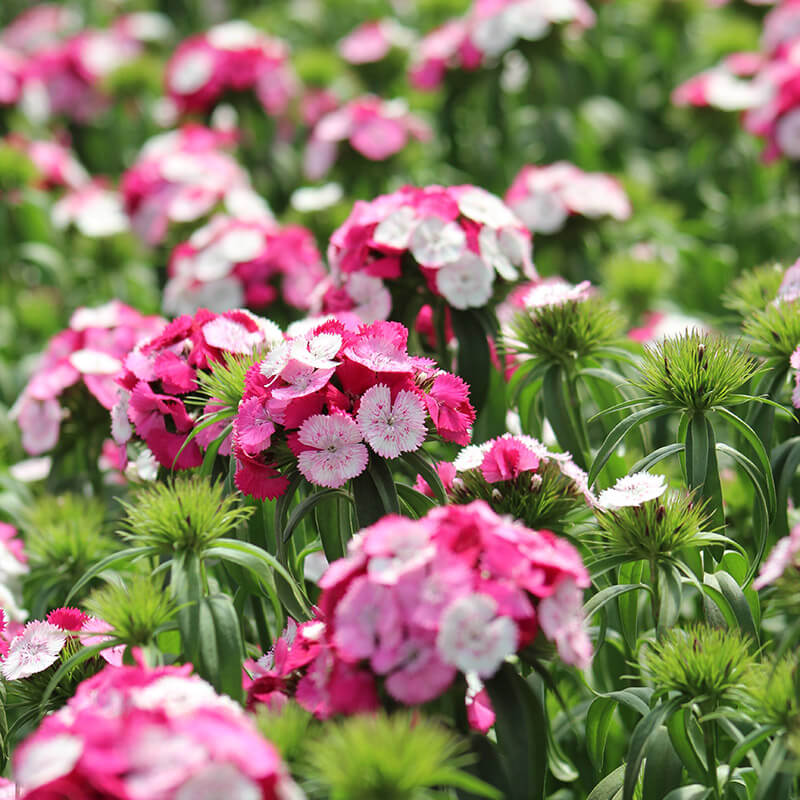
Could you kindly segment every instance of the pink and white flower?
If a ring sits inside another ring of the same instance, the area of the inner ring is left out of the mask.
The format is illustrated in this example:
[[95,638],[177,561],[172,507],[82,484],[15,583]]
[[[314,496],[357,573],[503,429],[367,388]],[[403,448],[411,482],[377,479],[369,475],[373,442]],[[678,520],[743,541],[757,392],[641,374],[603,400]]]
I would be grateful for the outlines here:
[[17,680],[29,677],[45,670],[57,661],[67,638],[67,633],[57,626],[45,621],[36,620],[28,623],[20,634],[11,641],[8,651],[0,666],[0,671],[6,680]]
[[299,442],[309,448],[298,454],[298,468],[309,481],[318,485],[333,488],[341,487],[349,480],[361,474],[366,467],[369,456],[358,427],[351,418],[343,415],[315,415],[305,420],[298,433]]
[[387,458],[395,458],[403,452],[412,452],[419,449],[426,436],[426,408],[416,393],[402,390],[392,399],[389,387],[383,384],[379,384],[367,390],[362,397],[357,417],[358,426],[366,442],[380,455]]

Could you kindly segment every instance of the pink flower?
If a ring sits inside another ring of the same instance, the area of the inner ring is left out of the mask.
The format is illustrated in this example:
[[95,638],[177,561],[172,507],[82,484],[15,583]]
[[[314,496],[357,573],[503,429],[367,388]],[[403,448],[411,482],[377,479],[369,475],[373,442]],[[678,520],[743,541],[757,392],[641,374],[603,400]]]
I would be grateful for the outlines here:
[[791,567],[795,567],[796,557],[800,549],[800,525],[795,525],[788,536],[783,538],[778,541],[761,567],[758,578],[753,583],[753,588],[757,590],[774,583]]
[[574,580],[564,579],[554,593],[543,599],[539,607],[539,623],[545,635],[556,643],[560,657],[567,663],[573,664],[581,669],[588,667],[592,657],[592,647],[584,626],[583,609],[583,593]]
[[355,422],[344,415],[326,416],[318,414],[308,418],[300,428],[298,438],[300,443],[310,448],[300,453],[298,457],[298,469],[311,483],[332,488],[341,487],[349,480],[362,473],[367,466],[368,452],[362,441],[362,436]]
[[259,457],[248,455],[247,451],[234,445],[234,453],[236,464],[235,481],[237,488],[245,494],[260,499],[274,499],[284,493],[288,487],[289,483],[288,479],[280,474],[274,466],[264,463]]
[[[88,647],[110,641],[113,637],[105,635],[113,629],[105,620],[87,616],[80,629],[80,641],[83,646]],[[116,667],[121,667],[123,663],[125,644],[108,647],[100,651],[100,656],[109,664]]]
[[89,617],[86,613],[76,608],[60,608],[50,611],[46,618],[47,622],[65,631],[71,632],[75,632],[80,630]]
[[475,411],[469,402],[469,388],[461,378],[447,373],[439,373],[434,379],[432,385],[425,398],[427,409],[439,435],[445,440],[464,445],[469,444],[471,426],[475,419]]
[[516,439],[511,438],[507,439],[501,438],[494,442],[491,448],[485,455],[480,467],[484,478],[488,483],[493,483],[515,479],[521,472],[534,471],[539,467],[539,458],[523,443]]
[[426,410],[418,395],[413,392],[402,390],[398,392],[393,402],[389,387],[383,384],[378,384],[368,389],[362,397],[357,417],[358,426],[364,438],[376,453],[386,458],[395,458],[403,452],[413,452],[421,446],[426,434]]

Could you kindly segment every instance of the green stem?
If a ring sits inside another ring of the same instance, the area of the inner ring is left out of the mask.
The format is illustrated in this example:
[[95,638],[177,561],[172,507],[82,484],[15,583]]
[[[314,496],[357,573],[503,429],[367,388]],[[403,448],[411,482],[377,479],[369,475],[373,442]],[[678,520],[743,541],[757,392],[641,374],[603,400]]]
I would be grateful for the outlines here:
[[660,587],[659,574],[655,557],[651,557],[649,561],[651,590],[651,606],[657,638],[664,632],[660,630],[660,618],[661,608]]
[[716,729],[713,720],[701,723],[703,732],[707,769],[707,785],[712,790],[715,800],[721,800],[721,797],[717,774],[716,747]]

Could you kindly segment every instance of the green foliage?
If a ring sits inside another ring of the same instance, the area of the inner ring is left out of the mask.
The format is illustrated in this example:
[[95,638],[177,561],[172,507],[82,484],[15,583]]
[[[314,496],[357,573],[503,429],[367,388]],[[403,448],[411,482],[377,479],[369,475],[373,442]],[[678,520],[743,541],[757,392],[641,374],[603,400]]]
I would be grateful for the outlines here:
[[462,769],[471,760],[465,753],[464,743],[438,724],[424,717],[406,712],[389,715],[382,713],[366,716],[358,716],[325,726],[308,751],[308,778],[313,784],[323,788],[330,800],[422,800],[441,796],[437,788],[460,785],[460,778],[467,778]]
[[237,497],[225,494],[223,485],[196,477],[179,476],[167,484],[158,484],[144,489],[137,494],[134,502],[124,504],[126,517],[121,535],[135,546],[153,547],[165,557],[181,551],[200,553],[212,546],[215,541],[235,532],[253,512],[254,508],[240,505]]
[[123,582],[109,583],[93,592],[84,604],[88,612],[112,626],[109,635],[116,637],[131,647],[148,645],[154,641],[158,632],[170,621],[177,611],[175,603],[166,591],[162,581],[147,574],[126,575]]
[[751,316],[745,320],[743,327],[744,333],[748,339],[754,352],[768,358],[773,358],[787,364],[791,355],[800,343],[800,300],[791,302],[782,301],[776,304],[769,304],[763,309],[752,312]]
[[646,348],[638,376],[632,380],[633,385],[642,390],[650,400],[690,411],[704,411],[716,406],[731,404],[731,398],[755,373],[756,365],[747,353],[725,338],[692,329],[683,334],[665,339]]
[[724,305],[746,320],[751,314],[763,312],[776,297],[783,277],[784,268],[779,264],[766,264],[744,273],[737,278],[723,297]]
[[258,705],[256,712],[256,723],[262,734],[274,744],[283,759],[291,765],[296,765],[299,761],[313,736],[318,732],[312,715],[295,702],[289,701],[278,710],[272,710],[265,705]]
[[686,629],[673,629],[666,632],[661,640],[648,643],[640,655],[640,667],[645,678],[660,692],[678,691],[687,699],[698,702],[709,701],[714,706],[735,696],[744,686],[745,679],[755,663],[755,658],[750,649],[751,642],[737,630],[716,628],[703,624],[695,624]]
[[213,363],[209,372],[199,372],[198,377],[199,388],[198,395],[194,400],[196,404],[204,406],[210,403],[222,407],[214,413],[215,418],[226,419],[234,416],[243,395],[246,375],[251,366],[262,360],[267,352],[258,350],[247,356],[223,352],[223,363]]

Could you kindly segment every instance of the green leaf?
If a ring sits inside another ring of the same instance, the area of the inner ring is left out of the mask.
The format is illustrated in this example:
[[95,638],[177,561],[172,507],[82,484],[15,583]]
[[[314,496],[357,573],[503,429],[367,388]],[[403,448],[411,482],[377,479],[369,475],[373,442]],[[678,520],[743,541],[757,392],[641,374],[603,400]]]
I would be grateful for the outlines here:
[[421,455],[421,451],[406,453],[401,458],[417,473],[424,479],[433,493],[438,504],[443,505],[447,504],[447,499],[446,492],[437,471],[433,465],[429,463],[427,459]]
[[767,724],[759,726],[748,734],[731,752],[728,762],[728,766],[731,772],[747,757],[749,753],[769,738],[777,733],[781,730],[781,726],[774,724]]
[[711,795],[712,789],[698,784],[693,784],[686,786],[677,788],[667,794],[663,800],[703,800]]
[[117,565],[128,561],[132,562],[144,557],[157,555],[157,549],[151,546],[130,548],[109,555],[90,567],[81,577],[72,588],[64,602],[67,606],[74,595],[80,591],[84,586],[107,569]]
[[178,552],[171,562],[170,577],[170,590],[178,607],[177,618],[184,660],[194,662],[198,658],[200,643],[199,639],[200,633],[199,623],[200,605],[203,595],[203,585],[200,560],[194,553]]
[[[478,413],[484,406],[488,393],[491,359],[487,333],[481,321],[473,310],[451,309],[451,318],[454,335],[458,342],[458,373],[470,387],[470,401]],[[447,365],[441,365],[444,369]]]
[[560,364],[552,364],[543,377],[542,396],[545,415],[552,427],[561,448],[571,454],[573,459],[582,469],[586,469],[586,449],[570,409],[574,399],[569,398],[566,388],[566,375]]
[[777,481],[776,494],[777,510],[774,527],[778,537],[784,537],[789,534],[788,517],[788,500],[794,478],[800,465],[800,437],[793,437],[775,449],[772,458],[772,464]]
[[346,493],[338,489],[325,488],[327,489],[317,489],[311,495],[300,502],[292,511],[283,529],[282,536],[283,543],[288,542],[297,527],[301,522],[305,516],[315,508],[317,504],[333,495],[341,495],[350,499]]
[[682,583],[679,572],[673,564],[666,563],[657,565],[659,577],[660,601],[660,608],[659,619],[655,621],[659,631],[668,630],[678,621],[682,599]]
[[340,495],[332,495],[325,498],[317,504],[314,510],[314,516],[324,554],[329,563],[345,556],[345,542],[350,536],[349,524],[347,532],[343,530],[343,518],[345,513],[349,514],[349,505],[352,501],[348,495],[346,499]]
[[597,772],[601,772],[603,767],[606,743],[617,702],[609,697],[598,697],[592,703],[587,713],[586,722],[586,746],[592,764]]
[[527,800],[543,796],[547,766],[547,747],[546,722],[542,708],[534,691],[509,663],[504,663],[495,676],[487,681],[486,685],[496,716],[495,728],[499,750],[509,778],[510,788],[509,800]]
[[589,619],[609,602],[616,597],[631,591],[639,590],[652,591],[649,585],[642,583],[634,583],[632,584],[622,584],[606,587],[595,594],[584,604],[583,612],[585,617]]
[[633,800],[634,792],[639,776],[642,764],[647,754],[648,748],[653,741],[660,727],[679,706],[679,702],[676,698],[662,703],[651,710],[649,714],[640,720],[633,732],[628,750],[623,789],[622,800]]
[[680,786],[683,766],[681,761],[672,745],[668,731],[664,726],[660,726],[655,732],[648,746],[644,771],[642,800],[661,800],[665,793]]
[[217,666],[216,681],[211,681],[218,691],[227,695],[240,702],[242,695],[242,664],[244,656],[244,649],[239,620],[231,598],[224,594],[214,594],[203,599],[201,607],[209,610],[213,623],[214,635],[217,651]]
[[666,725],[673,746],[690,777],[697,781],[705,781],[707,777],[706,765],[702,753],[702,741],[697,740],[697,724],[691,711],[688,707],[683,707],[668,719]]
[[[624,594],[617,597],[621,626],[621,632],[630,651],[635,653],[639,627],[639,594]],[[645,566],[644,562],[639,561],[621,565],[619,572],[619,579],[621,583],[626,584],[640,583],[644,575]]]
[[637,472],[650,470],[654,466],[674,454],[683,452],[685,449],[685,445],[679,442],[663,446],[644,457],[638,461],[630,468],[629,473],[633,474]]
[[773,740],[762,762],[761,771],[753,800],[782,800],[789,797],[787,789],[791,784],[791,776],[787,774],[790,767],[787,761],[787,747],[783,735]]
[[751,447],[760,465],[762,475],[766,488],[767,506],[770,518],[774,515],[776,507],[776,494],[770,460],[762,442],[753,429],[743,420],[728,409],[723,407],[719,407],[714,409],[739,432]]
[[424,516],[437,505],[433,499],[404,484],[397,483],[396,488],[401,502],[405,504],[412,513],[414,517],[418,519]]
[[623,765],[616,769],[604,778],[593,788],[586,800],[613,800],[619,792],[623,786],[624,780],[625,766]]
[[671,411],[671,407],[664,404],[658,404],[634,413],[617,424],[608,435],[601,446],[597,454],[589,472],[588,482],[591,487],[597,476],[612,454],[631,430],[649,421],[665,415]]
[[351,481],[357,523],[360,529],[370,526],[388,514],[399,513],[399,500],[392,475],[384,459],[372,453],[367,469]]

